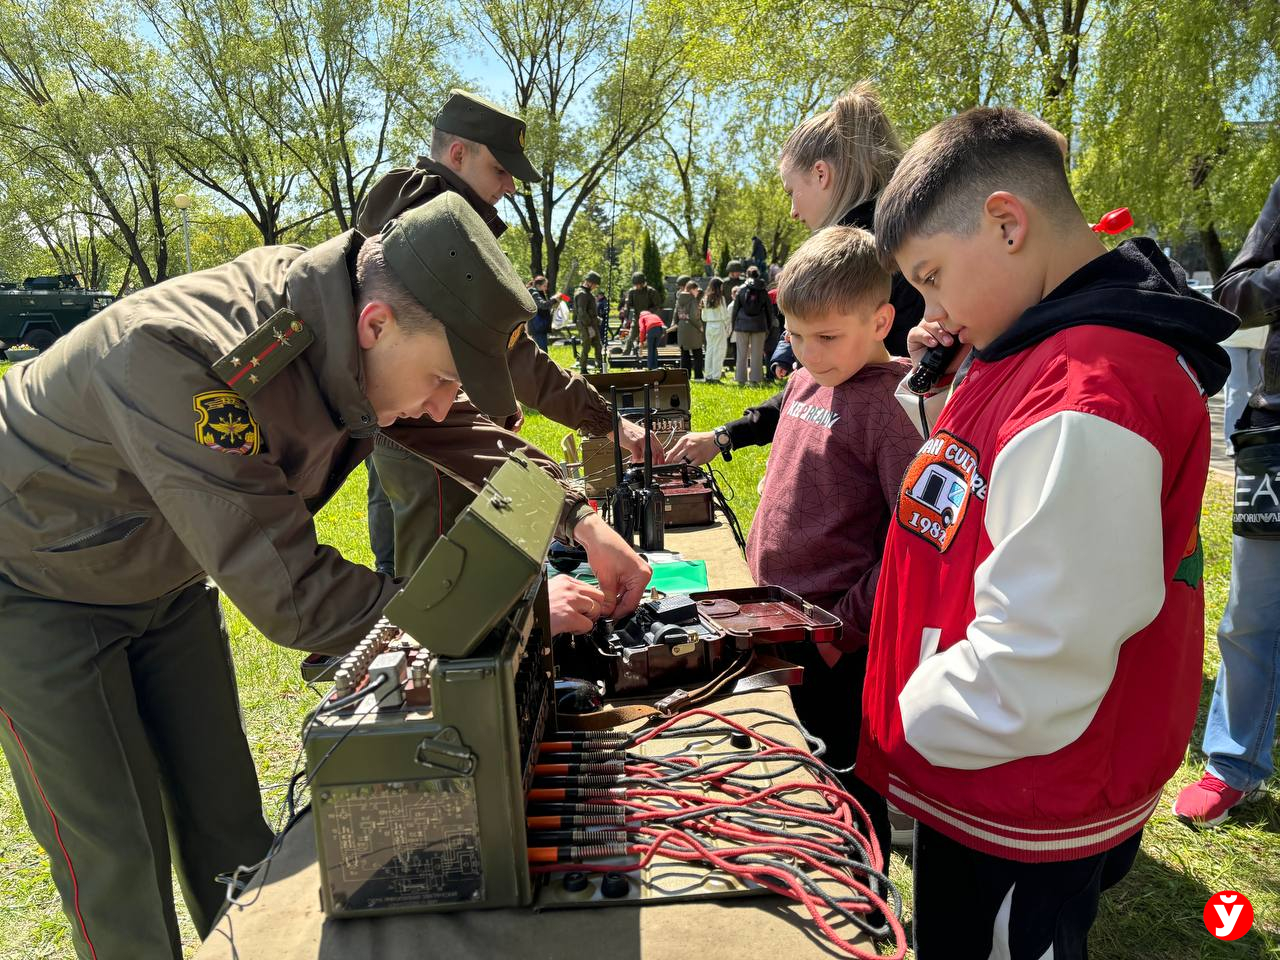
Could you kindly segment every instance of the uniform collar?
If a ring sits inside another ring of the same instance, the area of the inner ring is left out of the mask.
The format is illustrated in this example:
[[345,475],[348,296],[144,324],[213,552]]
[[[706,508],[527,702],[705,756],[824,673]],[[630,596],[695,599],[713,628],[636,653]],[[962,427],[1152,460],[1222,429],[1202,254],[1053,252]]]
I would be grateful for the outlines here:
[[497,209],[479,196],[475,191],[452,170],[426,156],[418,156],[417,167],[441,179],[449,189],[461,195],[489,227],[496,238],[501,236],[508,227],[498,214]]
[[353,229],[304,252],[290,267],[286,275],[286,287],[289,305],[317,335],[315,341],[303,354],[313,371],[337,422],[356,438],[372,437],[378,430],[377,418],[364,392],[359,347],[356,338],[354,288],[355,257],[364,238]]

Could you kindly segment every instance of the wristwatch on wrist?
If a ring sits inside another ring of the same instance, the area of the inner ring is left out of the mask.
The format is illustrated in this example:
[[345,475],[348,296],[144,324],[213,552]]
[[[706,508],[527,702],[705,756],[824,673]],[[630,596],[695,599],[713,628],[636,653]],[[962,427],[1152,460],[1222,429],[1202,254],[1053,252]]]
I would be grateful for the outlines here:
[[727,462],[731,461],[732,440],[726,427],[722,425],[713,429],[713,439],[723,458]]

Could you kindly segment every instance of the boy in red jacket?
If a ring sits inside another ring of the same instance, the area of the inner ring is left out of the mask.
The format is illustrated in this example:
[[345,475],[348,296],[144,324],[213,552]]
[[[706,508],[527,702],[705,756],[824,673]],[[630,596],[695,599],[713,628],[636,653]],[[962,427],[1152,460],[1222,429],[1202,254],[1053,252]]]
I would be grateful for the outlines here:
[[1204,396],[1221,388],[1229,365],[1217,341],[1235,329],[1235,317],[1208,301],[1188,296],[1184,273],[1144,237],[1108,252],[1089,228],[1069,189],[1057,135],[1046,124],[1018,110],[977,108],[936,125],[909,149],[879,200],[874,230],[883,263],[900,269],[926,300],[922,340],[971,347],[974,362],[943,405],[941,393],[929,403],[933,431],[905,473],[886,546],[871,632],[857,773],[916,819],[914,930],[919,960],[1001,957],[1022,960],[1083,958],[1100,893],[1127,873],[1162,788],[1182,759],[1199,702],[1203,641],[1202,557],[1197,527],[1209,456],[1209,422]]

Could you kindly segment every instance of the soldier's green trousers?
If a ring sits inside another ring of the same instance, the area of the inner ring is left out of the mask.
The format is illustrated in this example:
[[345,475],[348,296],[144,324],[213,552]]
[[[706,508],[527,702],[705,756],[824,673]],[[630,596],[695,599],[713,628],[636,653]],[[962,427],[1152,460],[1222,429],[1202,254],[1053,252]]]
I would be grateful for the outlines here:
[[184,898],[201,938],[209,932],[224,899],[224,887],[215,881],[217,874],[259,861],[273,838],[263,817],[256,773],[241,722],[228,641],[215,587],[201,582],[147,603],[111,606],[72,603],[32,595],[0,577],[0,740],[30,828],[47,854],[80,960],[143,960],[183,956],[172,894],[171,869],[176,869]]
[[602,345],[598,323],[589,326],[577,325],[577,329],[580,342],[580,353],[579,357],[581,370],[584,375],[588,373],[588,352],[594,349],[597,372],[603,373],[605,369],[602,354]]
[[379,443],[375,446],[373,457],[379,478],[391,504],[394,519],[395,569],[396,576],[407,577],[415,571],[439,537],[449,530],[457,516],[475,499],[475,493],[425,460],[405,450]]

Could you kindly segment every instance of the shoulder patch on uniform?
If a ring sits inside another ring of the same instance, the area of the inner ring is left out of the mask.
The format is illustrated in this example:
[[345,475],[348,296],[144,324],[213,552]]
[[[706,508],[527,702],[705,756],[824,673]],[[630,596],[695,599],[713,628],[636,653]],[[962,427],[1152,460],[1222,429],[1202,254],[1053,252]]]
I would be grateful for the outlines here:
[[229,353],[213,364],[213,370],[243,398],[249,399],[314,341],[315,335],[302,319],[290,310],[280,309],[249,335]]
[[202,392],[193,397],[193,409],[198,414],[195,431],[197,441],[210,449],[225,453],[244,455],[258,454],[262,446],[260,429],[250,412],[245,399],[229,389]]

